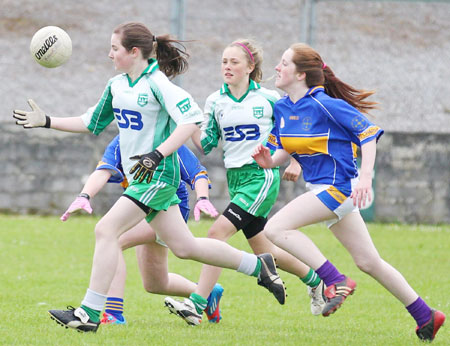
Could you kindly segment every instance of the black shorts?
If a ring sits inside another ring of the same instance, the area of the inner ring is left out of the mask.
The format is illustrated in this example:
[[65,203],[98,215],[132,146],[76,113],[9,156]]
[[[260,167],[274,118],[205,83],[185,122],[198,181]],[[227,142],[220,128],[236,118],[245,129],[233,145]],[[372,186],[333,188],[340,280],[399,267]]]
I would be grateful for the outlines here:
[[267,218],[261,217],[256,217],[252,215],[245,211],[234,203],[230,203],[225,209],[223,215],[235,226],[238,231],[242,229],[243,232],[246,238],[249,239],[262,232],[267,221]]

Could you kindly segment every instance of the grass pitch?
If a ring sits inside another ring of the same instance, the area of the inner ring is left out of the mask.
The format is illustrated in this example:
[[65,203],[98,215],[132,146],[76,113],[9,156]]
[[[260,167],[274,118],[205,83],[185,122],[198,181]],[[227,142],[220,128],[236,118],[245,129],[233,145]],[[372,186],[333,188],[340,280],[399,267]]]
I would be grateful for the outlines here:
[[[310,226],[304,230],[316,243],[327,257],[344,273],[358,282],[357,290],[334,315],[327,318],[311,315],[305,285],[294,276],[279,271],[288,289],[287,303],[282,306],[264,289],[256,285],[256,279],[225,269],[219,281],[225,289],[221,305],[223,320],[216,326],[205,321],[198,327],[190,327],[178,317],[169,314],[163,303],[164,296],[148,294],[143,290],[133,249],[126,251],[128,274],[125,298],[125,315],[129,324],[125,326],[102,326],[96,334],[84,334],[62,328],[49,318],[47,309],[63,309],[68,305],[79,306],[88,285],[94,245],[93,231],[97,217],[73,217],[63,224],[57,217],[34,217],[0,216],[1,231],[0,248],[0,345],[9,345],[248,345],[422,345],[414,333],[415,323],[401,304],[374,280],[357,269],[346,251],[323,225]],[[385,224],[370,224],[369,229],[381,256],[399,270],[416,290],[430,305],[443,311],[450,317],[450,258],[450,226],[420,226]],[[197,282],[201,266],[197,262],[180,260],[170,254],[170,270]],[[191,229],[196,236],[205,236],[211,221],[189,222]],[[433,344],[450,345],[450,332],[448,326],[443,326]],[[231,239],[231,244],[245,250],[250,250],[243,235],[239,233]]]

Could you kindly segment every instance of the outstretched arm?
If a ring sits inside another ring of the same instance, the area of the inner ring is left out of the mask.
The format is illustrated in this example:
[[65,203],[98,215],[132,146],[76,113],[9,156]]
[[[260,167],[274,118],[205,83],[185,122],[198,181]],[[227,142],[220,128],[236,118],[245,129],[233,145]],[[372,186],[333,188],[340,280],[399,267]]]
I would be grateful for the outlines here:
[[93,198],[105,185],[111,177],[111,172],[106,169],[102,169],[98,170],[95,170],[89,177],[81,191],[81,192],[71,204],[64,214],[61,216],[61,220],[65,221],[69,218],[71,214],[81,210],[84,210],[90,214],[92,213],[92,208],[90,204],[90,198]]
[[78,132],[80,133],[89,131],[82,120],[80,116],[76,117],[51,117],[45,114],[35,102],[31,99],[29,99],[28,102],[32,110],[31,111],[15,110],[13,112],[13,116],[16,120],[16,125],[21,125],[25,128],[31,128],[40,127],[51,128],[62,131],[69,132]]

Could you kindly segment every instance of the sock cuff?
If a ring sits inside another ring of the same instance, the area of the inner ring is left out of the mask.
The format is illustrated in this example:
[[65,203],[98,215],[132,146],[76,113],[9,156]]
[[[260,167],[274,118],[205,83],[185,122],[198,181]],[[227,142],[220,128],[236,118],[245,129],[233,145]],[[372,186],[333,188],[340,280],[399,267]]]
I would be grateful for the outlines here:
[[103,310],[107,297],[106,295],[103,295],[87,288],[86,294],[81,304],[94,310],[100,311]]
[[[255,269],[257,269],[258,263],[258,259],[256,255],[247,253],[248,252],[242,251],[242,258],[238,268],[237,267],[237,271],[245,274],[250,276],[254,276]],[[257,275],[260,272],[258,271]]]

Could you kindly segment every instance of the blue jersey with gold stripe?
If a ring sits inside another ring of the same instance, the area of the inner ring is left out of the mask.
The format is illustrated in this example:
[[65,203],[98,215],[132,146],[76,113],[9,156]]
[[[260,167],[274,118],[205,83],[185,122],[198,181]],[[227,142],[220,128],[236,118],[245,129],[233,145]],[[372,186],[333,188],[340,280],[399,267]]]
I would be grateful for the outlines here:
[[[196,180],[204,178],[208,180],[209,184],[209,187],[211,187],[206,169],[190,149],[186,145],[182,145],[178,150],[178,158],[180,166],[180,176],[182,181],[179,185],[177,192],[176,192],[181,201],[180,206],[189,209],[188,202],[189,195],[186,186],[186,184],[190,185],[191,189],[194,189]],[[121,160],[119,136],[118,134],[108,145],[101,160],[98,164],[96,170],[102,169],[106,169],[110,171],[112,175],[108,182],[113,183],[121,183],[125,189],[128,185],[126,178],[124,175]]]
[[315,184],[328,184],[342,187],[346,192],[351,191],[350,180],[358,176],[356,159],[358,146],[375,139],[378,140],[384,131],[379,127],[370,122],[363,114],[343,100],[330,97],[325,92],[323,86],[317,86],[309,89],[305,96],[294,104],[287,95],[276,102],[274,107],[275,125],[268,142],[267,146],[272,149],[281,148],[285,150],[299,162],[302,167],[304,181]]

